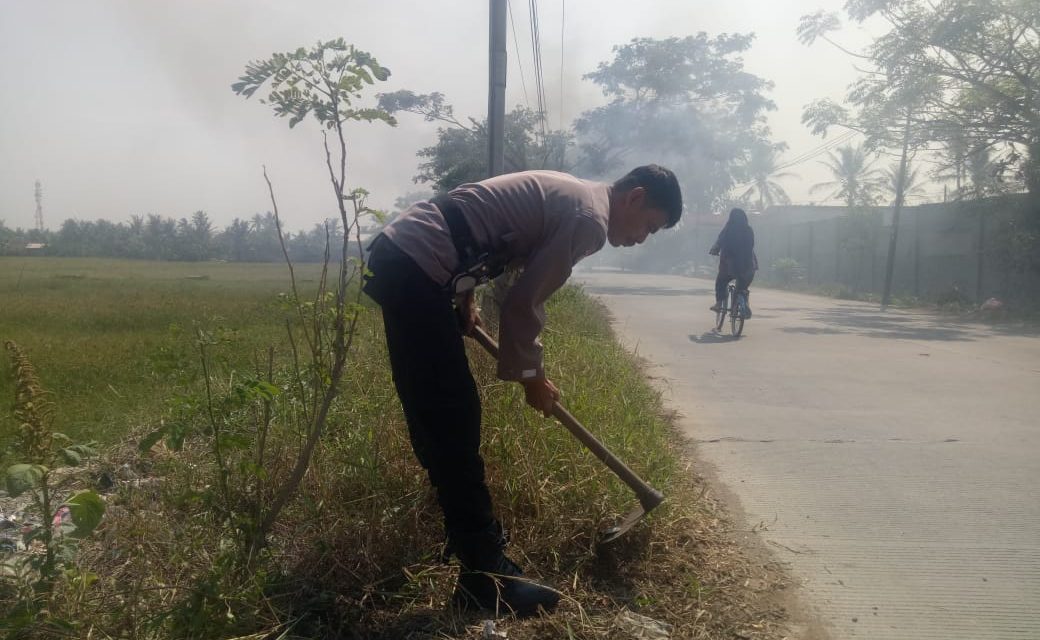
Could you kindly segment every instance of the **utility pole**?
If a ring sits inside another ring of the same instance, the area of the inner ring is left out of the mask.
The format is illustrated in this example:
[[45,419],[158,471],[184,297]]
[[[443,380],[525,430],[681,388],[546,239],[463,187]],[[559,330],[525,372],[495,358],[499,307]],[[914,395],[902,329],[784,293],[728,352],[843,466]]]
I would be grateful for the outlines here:
[[505,97],[507,62],[506,44],[507,0],[490,0],[489,41],[489,86],[488,109],[488,176],[492,177],[504,173],[504,137]]
[[43,194],[41,181],[37,179],[35,182],[35,198],[36,204],[35,217],[34,219],[36,228],[39,232],[44,230],[43,210],[42,205]]

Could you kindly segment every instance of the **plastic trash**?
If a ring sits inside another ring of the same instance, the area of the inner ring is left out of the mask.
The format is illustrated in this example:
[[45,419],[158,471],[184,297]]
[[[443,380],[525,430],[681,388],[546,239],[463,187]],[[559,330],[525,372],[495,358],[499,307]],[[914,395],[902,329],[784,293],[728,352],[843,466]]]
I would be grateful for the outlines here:
[[507,632],[497,630],[495,622],[492,620],[484,620],[481,635],[481,640],[507,640]]
[[617,617],[615,621],[617,628],[636,640],[667,640],[671,637],[672,625],[624,609]]

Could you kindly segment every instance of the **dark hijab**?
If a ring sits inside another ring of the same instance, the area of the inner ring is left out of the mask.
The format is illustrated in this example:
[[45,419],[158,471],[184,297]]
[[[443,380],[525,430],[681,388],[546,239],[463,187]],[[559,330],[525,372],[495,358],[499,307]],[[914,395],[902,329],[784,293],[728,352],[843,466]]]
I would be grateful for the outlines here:
[[743,209],[735,208],[731,210],[726,226],[728,227],[733,226],[738,226],[749,227],[747,215]]
[[738,207],[731,210],[727,223],[719,235],[718,242],[722,258],[735,273],[744,273],[753,269],[754,261],[753,255],[754,241],[754,233],[748,222],[748,218],[746,212]]

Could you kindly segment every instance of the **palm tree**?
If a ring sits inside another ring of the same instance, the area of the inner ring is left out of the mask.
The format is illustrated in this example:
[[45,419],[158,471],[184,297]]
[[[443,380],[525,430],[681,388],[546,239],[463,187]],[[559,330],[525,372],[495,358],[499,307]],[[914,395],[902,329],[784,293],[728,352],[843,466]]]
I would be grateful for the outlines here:
[[747,200],[757,198],[759,212],[764,211],[766,207],[778,204],[790,204],[790,199],[783,188],[775,180],[781,178],[794,176],[794,173],[779,171],[778,167],[779,163],[780,150],[774,147],[761,147],[752,152],[750,159],[744,167],[751,180],[751,184],[739,198]]
[[986,146],[968,151],[965,157],[965,172],[970,182],[970,186],[964,186],[963,193],[970,199],[976,200],[987,196],[997,194],[1003,190],[1001,182],[1001,166],[991,158],[990,150]]
[[955,198],[960,199],[963,195],[963,184],[965,176],[965,161],[968,150],[968,144],[963,136],[956,135],[944,142],[945,149],[942,155],[944,161],[933,174],[934,178],[942,182],[955,181]]
[[269,211],[264,214],[257,213],[252,217],[251,224],[253,232],[250,237],[252,253],[255,259],[263,261],[273,261],[280,260],[282,255],[277,226],[274,214]]
[[880,171],[872,167],[872,162],[868,159],[866,151],[860,146],[845,146],[829,153],[827,160],[819,162],[831,171],[834,180],[816,184],[810,189],[810,193],[825,191],[829,192],[826,199],[843,199],[850,209],[859,206],[873,206],[877,202],[883,179]]
[[[907,173],[904,185],[904,202],[908,202],[912,198],[922,198],[926,195],[921,174],[917,167],[911,167],[909,163],[907,165]],[[891,194],[893,198],[893,203],[897,194],[899,173],[899,166],[897,164],[887,168],[884,172],[885,178],[884,189]]]

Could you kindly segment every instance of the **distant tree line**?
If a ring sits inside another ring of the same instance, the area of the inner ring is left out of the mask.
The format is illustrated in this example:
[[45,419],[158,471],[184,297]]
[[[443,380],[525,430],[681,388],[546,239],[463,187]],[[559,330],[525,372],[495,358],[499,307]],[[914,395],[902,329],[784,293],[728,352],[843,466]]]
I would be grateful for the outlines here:
[[[236,218],[222,230],[215,227],[206,212],[197,211],[189,218],[177,219],[151,214],[145,216],[133,215],[128,223],[103,220],[90,221],[67,219],[58,230],[10,229],[0,220],[0,255],[22,255],[30,253],[69,257],[99,257],[183,261],[224,260],[238,262],[267,262],[284,260],[273,213],[257,214],[247,220]],[[316,224],[311,230],[294,233],[285,230],[286,245],[291,258],[299,262],[317,262],[323,259],[326,239],[326,224]],[[329,236],[335,240],[340,232],[340,221],[331,217],[327,222]],[[46,246],[26,250],[28,246],[41,244]]]

